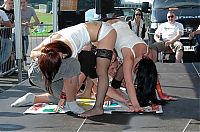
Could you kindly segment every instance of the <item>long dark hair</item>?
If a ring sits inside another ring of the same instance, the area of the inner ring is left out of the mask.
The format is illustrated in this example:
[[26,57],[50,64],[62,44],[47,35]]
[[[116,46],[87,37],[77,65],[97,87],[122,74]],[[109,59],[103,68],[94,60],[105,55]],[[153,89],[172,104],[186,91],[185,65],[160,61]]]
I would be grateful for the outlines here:
[[72,51],[68,45],[61,41],[55,41],[51,43],[50,43],[44,47],[45,48],[41,50],[41,55],[40,55],[38,63],[41,70],[45,79],[45,86],[47,91],[51,94],[53,94],[53,89],[52,91],[51,84],[53,79],[57,73],[59,69],[62,62],[62,59],[59,53],[66,54],[65,58],[67,58],[71,57],[72,53]]
[[133,14],[132,19],[133,21],[135,18],[136,11],[139,11],[141,15],[141,19],[143,20],[144,19],[143,14],[143,13],[140,9],[136,9]]
[[136,89],[137,98],[141,106],[147,106],[151,103],[160,104],[161,102],[157,99],[156,94],[156,87],[158,78],[158,74],[155,63],[149,58],[147,57],[143,57],[136,65],[135,69],[136,77],[135,81]]

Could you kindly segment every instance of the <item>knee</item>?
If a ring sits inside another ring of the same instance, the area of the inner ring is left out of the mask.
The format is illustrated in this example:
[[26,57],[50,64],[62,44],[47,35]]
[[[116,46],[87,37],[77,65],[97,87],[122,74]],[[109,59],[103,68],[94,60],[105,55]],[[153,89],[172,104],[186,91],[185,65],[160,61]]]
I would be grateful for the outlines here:
[[182,43],[178,41],[175,43],[177,43],[176,46],[176,52],[183,52],[184,51],[184,47]]

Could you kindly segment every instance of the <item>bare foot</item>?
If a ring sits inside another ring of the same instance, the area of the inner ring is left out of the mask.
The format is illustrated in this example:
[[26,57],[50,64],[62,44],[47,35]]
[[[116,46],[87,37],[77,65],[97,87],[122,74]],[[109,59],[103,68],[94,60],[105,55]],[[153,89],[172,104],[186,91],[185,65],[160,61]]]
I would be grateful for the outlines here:
[[98,107],[93,107],[93,108],[83,113],[79,114],[80,117],[89,117],[98,115],[102,115],[103,113],[103,109],[97,108]]

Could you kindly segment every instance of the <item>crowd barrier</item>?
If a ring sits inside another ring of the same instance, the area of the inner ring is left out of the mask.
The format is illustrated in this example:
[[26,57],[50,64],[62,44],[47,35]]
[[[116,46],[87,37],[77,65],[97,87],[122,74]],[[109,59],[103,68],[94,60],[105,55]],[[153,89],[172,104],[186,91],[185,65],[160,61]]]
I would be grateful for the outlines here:
[[39,25],[33,29],[30,30],[29,40],[29,44],[27,54],[26,53],[27,60],[25,65],[31,64],[30,63],[31,59],[30,58],[30,54],[31,50],[41,43],[43,40],[51,34],[52,34],[53,30],[53,24],[41,24]]
[[15,55],[13,39],[12,28],[10,27],[0,27],[0,77],[1,77],[7,74],[12,73],[15,69],[16,71],[17,67],[15,63]]
[[[10,74],[17,70],[16,53],[16,48],[15,50],[16,45],[14,39],[13,29],[9,27],[0,27],[0,77]],[[30,30],[30,34],[28,37],[28,42],[29,42],[26,54],[26,58],[27,58],[23,66],[28,66],[30,63],[31,62],[30,55],[31,50],[41,43],[41,42],[53,32],[53,25],[51,24],[41,24],[31,29]]]

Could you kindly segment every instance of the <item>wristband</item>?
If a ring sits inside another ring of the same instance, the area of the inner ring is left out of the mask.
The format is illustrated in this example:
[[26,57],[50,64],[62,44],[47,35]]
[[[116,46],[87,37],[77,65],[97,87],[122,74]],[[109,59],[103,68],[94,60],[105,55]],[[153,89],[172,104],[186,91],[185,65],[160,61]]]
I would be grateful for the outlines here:
[[66,94],[63,92],[61,92],[60,99],[66,99]]

